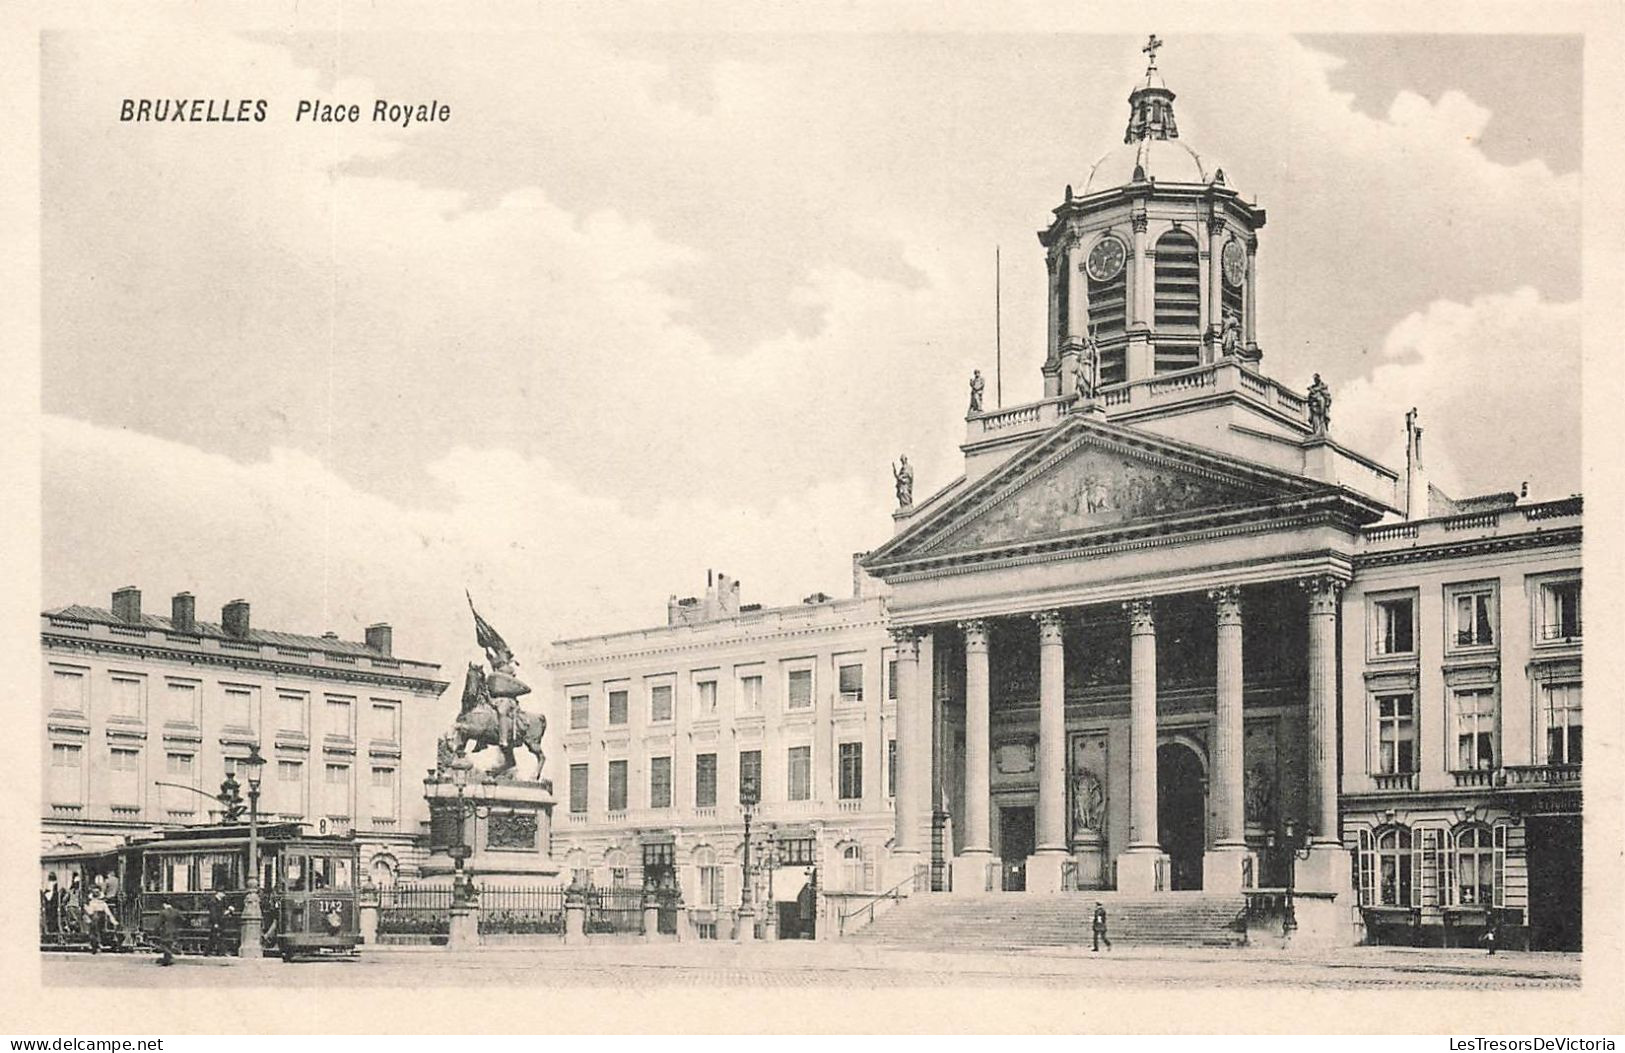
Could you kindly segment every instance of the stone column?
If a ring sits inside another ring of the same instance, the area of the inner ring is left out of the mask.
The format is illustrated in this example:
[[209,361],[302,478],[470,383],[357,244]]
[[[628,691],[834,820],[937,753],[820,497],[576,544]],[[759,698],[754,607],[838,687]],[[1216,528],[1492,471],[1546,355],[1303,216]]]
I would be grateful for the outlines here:
[[1130,619],[1131,675],[1130,842],[1127,850],[1117,858],[1117,887],[1120,891],[1144,893],[1166,889],[1167,858],[1160,848],[1157,824],[1157,777],[1156,646],[1154,604],[1149,597],[1125,603]]
[[1086,254],[1080,241],[1069,252],[1064,258],[1067,262],[1065,278],[1069,283],[1068,303],[1069,316],[1066,322],[1066,334],[1069,342],[1081,345],[1088,333],[1088,315],[1089,300],[1086,268]]
[[1216,821],[1214,847],[1204,854],[1204,892],[1234,892],[1252,885],[1257,866],[1245,842],[1243,660],[1243,629],[1239,587],[1231,586],[1208,592],[1215,604],[1217,625],[1216,720],[1213,755],[1212,782]]
[[1224,242],[1225,224],[1222,216],[1216,215],[1209,218],[1208,225],[1209,240],[1207,276],[1209,280],[1201,314],[1202,331],[1213,336],[1210,345],[1214,359],[1218,357],[1220,350],[1219,338],[1223,323],[1223,294],[1222,257]]
[[1067,856],[1066,811],[1066,740],[1064,698],[1064,670],[1063,615],[1058,611],[1046,611],[1035,615],[1039,628],[1040,676],[1040,739],[1038,763],[1039,797],[1036,818],[1036,853],[1028,861],[1026,875],[1027,890],[1031,892],[1055,892],[1062,888],[1062,865]]
[[1349,856],[1340,840],[1338,816],[1337,725],[1337,611],[1343,583],[1327,574],[1300,581],[1308,596],[1307,694],[1308,736],[1305,747],[1309,762],[1308,826],[1309,854],[1295,862],[1294,884],[1298,890],[1332,892],[1352,896]]
[[985,890],[987,866],[992,863],[990,817],[990,713],[988,624],[981,619],[959,623],[964,634],[966,661],[966,739],[965,760],[964,849],[954,861],[953,890],[964,894]]
[[1132,381],[1146,379],[1154,373],[1154,353],[1151,337],[1154,315],[1154,261],[1148,235],[1148,217],[1143,211],[1132,215],[1134,257],[1126,264],[1129,268],[1127,294],[1129,313],[1125,363],[1126,379]]
[[896,793],[894,803],[894,836],[891,864],[893,872],[887,885],[894,884],[913,873],[914,866],[920,862],[920,808],[916,767],[929,759],[918,754],[919,727],[922,720],[929,721],[929,712],[923,709],[918,684],[918,631],[907,627],[892,630],[896,665]]
[[1256,324],[1256,260],[1257,234],[1249,234],[1246,242],[1247,258],[1246,276],[1244,290],[1242,343],[1250,347],[1257,343]]

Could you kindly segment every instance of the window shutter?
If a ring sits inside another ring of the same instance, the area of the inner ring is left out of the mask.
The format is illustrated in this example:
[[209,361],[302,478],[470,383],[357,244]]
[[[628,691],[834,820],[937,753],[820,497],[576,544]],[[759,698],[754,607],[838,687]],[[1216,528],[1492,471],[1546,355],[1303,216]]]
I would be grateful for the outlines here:
[[1419,831],[1423,857],[1423,865],[1416,877],[1417,883],[1427,885],[1421,891],[1420,905],[1438,905],[1442,903],[1441,892],[1439,888],[1439,831],[1432,828],[1424,828]]
[[1498,908],[1504,906],[1507,829],[1505,823],[1493,827],[1493,905]]
[[1457,870],[1458,854],[1452,838],[1447,833],[1444,851],[1445,874],[1444,878],[1445,890],[1441,901],[1441,905],[1455,905],[1457,898]]
[[1368,829],[1360,829],[1359,834],[1359,848],[1358,853],[1360,877],[1360,900],[1363,905],[1373,905],[1375,901],[1376,868],[1372,832]]
[[1422,887],[1423,883],[1422,874],[1424,859],[1423,848],[1424,838],[1418,837],[1412,840],[1411,857],[1411,877],[1410,906],[1414,908],[1423,906]]

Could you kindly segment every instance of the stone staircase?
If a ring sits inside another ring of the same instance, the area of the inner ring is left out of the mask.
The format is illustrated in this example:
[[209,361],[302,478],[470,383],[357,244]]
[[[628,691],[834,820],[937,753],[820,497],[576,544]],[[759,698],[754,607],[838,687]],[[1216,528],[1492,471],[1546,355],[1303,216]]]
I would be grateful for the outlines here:
[[1198,947],[1241,946],[1246,938],[1236,923],[1246,905],[1243,896],[1180,892],[1139,895],[1099,892],[1041,894],[1015,892],[966,894],[915,894],[848,938],[861,942],[948,948],[1012,948],[1090,944],[1093,907],[1098,900],[1108,912],[1108,935],[1114,944]]

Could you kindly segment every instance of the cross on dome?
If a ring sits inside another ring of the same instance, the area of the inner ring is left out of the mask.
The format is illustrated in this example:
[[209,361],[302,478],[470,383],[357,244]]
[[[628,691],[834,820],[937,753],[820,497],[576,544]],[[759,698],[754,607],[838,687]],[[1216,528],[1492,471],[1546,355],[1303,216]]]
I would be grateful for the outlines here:
[[1147,45],[1141,50],[1149,56],[1147,72],[1149,73],[1156,70],[1156,52],[1164,43],[1153,32],[1149,37]]

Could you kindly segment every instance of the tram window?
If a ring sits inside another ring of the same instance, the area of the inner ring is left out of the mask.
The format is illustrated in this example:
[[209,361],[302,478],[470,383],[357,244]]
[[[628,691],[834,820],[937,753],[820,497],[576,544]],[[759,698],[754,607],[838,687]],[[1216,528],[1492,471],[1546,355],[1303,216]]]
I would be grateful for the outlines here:
[[207,854],[199,857],[200,891],[224,890],[231,891],[239,888],[239,860],[235,855],[219,854]]
[[279,888],[275,856],[264,858],[260,861],[261,870],[260,887],[267,890]]
[[287,856],[285,864],[287,887],[291,891],[305,891],[305,858],[300,856]]
[[334,860],[335,864],[335,876],[334,887],[343,890],[349,890],[352,886],[351,861],[347,858],[339,858]]
[[188,892],[193,891],[191,860],[183,855],[165,859],[165,878],[162,891],[175,892]]
[[149,855],[145,860],[142,887],[144,891],[163,891],[163,872],[160,859]]

